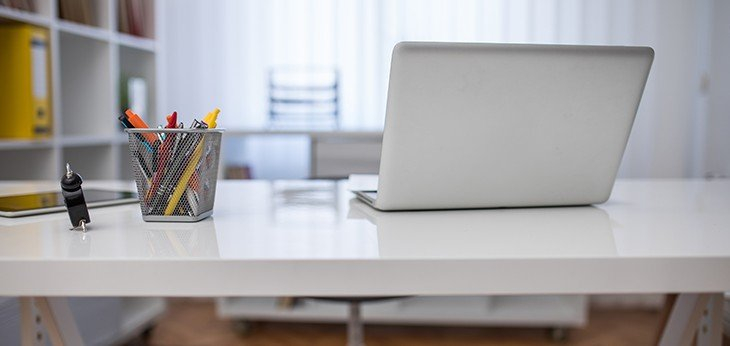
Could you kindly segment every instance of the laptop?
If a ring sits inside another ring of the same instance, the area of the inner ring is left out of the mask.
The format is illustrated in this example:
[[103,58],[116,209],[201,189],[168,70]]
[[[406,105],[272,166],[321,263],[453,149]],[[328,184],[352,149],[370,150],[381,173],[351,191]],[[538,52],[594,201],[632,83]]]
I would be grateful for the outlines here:
[[655,53],[650,47],[401,42],[393,49],[377,191],[354,191],[359,199],[379,210],[418,210],[585,205],[603,203],[609,198]]

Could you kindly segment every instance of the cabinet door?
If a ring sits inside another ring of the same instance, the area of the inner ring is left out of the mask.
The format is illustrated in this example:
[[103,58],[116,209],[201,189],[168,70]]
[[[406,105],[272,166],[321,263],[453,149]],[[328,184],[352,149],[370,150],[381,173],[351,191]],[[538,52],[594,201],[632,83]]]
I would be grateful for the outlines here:
[[334,138],[330,139],[317,139],[312,141],[312,156],[310,172],[311,178],[347,178],[349,174],[377,174],[379,169],[381,146],[381,141],[370,139],[361,139]]

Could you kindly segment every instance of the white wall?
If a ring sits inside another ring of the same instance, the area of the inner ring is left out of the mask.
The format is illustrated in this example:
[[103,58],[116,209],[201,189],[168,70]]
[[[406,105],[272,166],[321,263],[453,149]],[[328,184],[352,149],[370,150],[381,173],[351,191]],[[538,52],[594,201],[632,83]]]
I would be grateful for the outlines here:
[[730,1],[722,0],[715,0],[712,10],[712,21],[706,24],[711,27],[710,42],[710,67],[709,72],[705,77],[706,99],[707,113],[703,114],[706,118],[707,128],[705,157],[705,174],[709,176],[730,177]]
[[[166,31],[168,104],[184,114],[203,114],[216,105],[223,109],[222,123],[228,128],[265,125],[267,108],[266,69],[275,64],[335,64],[342,70],[343,123],[347,126],[382,126],[390,49],[399,40],[423,40],[648,45],[655,49],[656,57],[640,109],[619,174],[623,177],[681,177],[730,176],[730,119],[727,114],[730,91],[730,78],[726,61],[730,61],[728,2],[719,0],[593,0],[559,0],[379,1],[291,0],[253,1],[224,0],[213,2],[198,0],[167,1]],[[256,144],[235,144],[227,150],[229,162],[251,162],[269,172],[264,177],[299,177],[307,171],[298,145],[276,145],[260,141]],[[275,150],[282,163],[271,165],[267,160]]]

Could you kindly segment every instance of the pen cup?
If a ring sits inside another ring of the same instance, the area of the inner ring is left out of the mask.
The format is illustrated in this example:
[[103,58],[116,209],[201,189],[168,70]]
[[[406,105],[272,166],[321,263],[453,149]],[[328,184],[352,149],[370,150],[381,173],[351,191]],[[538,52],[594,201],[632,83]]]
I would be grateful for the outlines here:
[[129,152],[134,172],[143,220],[148,221],[195,222],[212,215],[213,211],[217,180],[222,133],[223,129],[125,129],[129,138]]

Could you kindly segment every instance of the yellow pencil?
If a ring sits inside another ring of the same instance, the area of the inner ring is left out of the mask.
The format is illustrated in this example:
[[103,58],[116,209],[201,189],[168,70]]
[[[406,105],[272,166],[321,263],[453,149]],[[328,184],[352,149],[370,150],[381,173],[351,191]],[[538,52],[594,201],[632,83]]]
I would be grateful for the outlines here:
[[[204,137],[202,138],[196,147],[190,160],[172,194],[169,202],[165,210],[164,215],[168,216],[173,214],[182,195],[187,187],[188,183],[194,172],[203,150]],[[220,110],[217,108],[207,114],[203,121],[208,125],[208,128],[214,128],[218,125],[216,121]]]
[[172,215],[178,203],[180,198],[187,187],[188,182],[194,172],[198,162],[202,153],[203,145],[203,139],[198,144],[190,160],[179,181],[174,190],[170,200],[165,210],[164,215],[168,216]]

